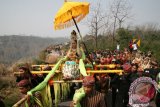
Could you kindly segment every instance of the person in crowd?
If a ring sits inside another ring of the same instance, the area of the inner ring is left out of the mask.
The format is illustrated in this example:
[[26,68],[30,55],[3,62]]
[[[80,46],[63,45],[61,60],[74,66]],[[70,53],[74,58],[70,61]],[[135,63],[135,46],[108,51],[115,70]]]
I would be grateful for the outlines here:
[[133,52],[137,52],[137,48],[138,49],[136,41],[132,44],[133,50]]
[[150,64],[150,60],[149,57],[145,57],[141,65],[142,70],[149,68],[147,69],[151,68]]
[[121,58],[120,53],[117,53],[116,56],[116,60],[120,62],[121,62]]
[[79,60],[82,56],[83,51],[82,53],[83,49],[82,48],[83,46],[80,47],[79,41],[77,35],[77,33],[73,30],[71,33],[71,37],[70,41],[71,39],[70,44],[70,48],[67,54],[68,58],[67,60],[69,60],[74,61],[78,63]]
[[[83,51],[82,47],[79,46],[78,39],[76,32],[73,30],[71,33],[70,44],[70,48],[67,54],[67,58],[62,69],[63,79],[63,80],[67,80],[78,79],[80,78],[80,72],[79,68],[78,64],[79,66],[79,61],[82,57]],[[70,84],[70,90],[74,93],[71,93],[70,94],[70,98],[71,96],[72,98],[75,91],[75,89],[77,89],[81,87],[81,83],[74,83]],[[85,60],[84,62],[89,62],[89,60]]]
[[105,57],[103,55],[100,59],[100,64],[103,65],[105,64]]
[[77,38],[77,35],[75,31],[73,30],[71,33],[71,41],[70,48],[67,54],[67,59],[66,59],[64,67],[62,68],[63,78],[65,80],[78,78],[79,73],[78,68],[79,60],[82,56],[82,51],[79,46]]
[[156,80],[156,78],[158,74],[160,71],[160,69],[157,62],[155,61],[151,61],[151,68],[148,68],[144,69],[143,75],[149,77],[150,77],[154,80]]
[[[123,75],[119,76],[118,80],[118,84],[121,84],[119,85],[118,86],[118,91],[116,96],[115,107],[126,107],[128,106],[129,96],[128,91],[129,93],[129,88],[131,83],[140,76],[137,70],[138,70],[138,66],[137,64],[133,64],[129,67],[125,67],[124,70],[127,70],[123,72]],[[128,72],[128,69],[130,69],[130,72]]]
[[140,66],[141,66],[143,59],[141,55],[137,53],[134,58],[132,62],[132,63],[137,64]]
[[126,54],[123,53],[121,60],[121,61],[123,64],[127,62],[127,59]]
[[122,74],[122,75],[119,76],[117,84],[120,84],[116,86],[118,86],[118,91],[116,96],[115,107],[127,107],[129,99],[128,90],[129,92],[130,83],[129,76],[131,75],[129,75],[131,71],[131,68],[133,72],[133,69],[130,63],[126,63],[122,65],[122,67],[124,71]]
[[130,77],[128,77],[129,79],[130,84],[131,83],[139,77],[140,77],[138,73],[138,65],[136,64],[131,64],[131,70],[128,76]]
[[105,64],[110,64],[112,60],[110,53],[109,55],[108,53],[105,59]]
[[117,42],[116,51],[119,52],[120,50],[120,45],[119,41]]
[[159,63],[156,61],[151,61],[151,69],[153,69],[153,72],[150,74],[153,74],[154,78],[156,78],[158,74],[159,72],[160,74],[160,70]]
[[22,66],[18,67],[18,72],[21,74],[17,75],[16,82],[18,82],[24,79],[29,79],[32,75],[29,69],[27,69],[29,68],[25,66]]
[[108,90],[110,86],[109,85],[109,79],[110,79],[108,75],[106,74],[97,74],[95,77],[95,88],[97,91],[102,93],[105,94],[105,101],[107,106],[109,106],[109,102],[108,104],[109,100]]
[[133,48],[132,44],[133,46],[133,42],[132,39],[129,43],[129,49],[132,54]]
[[116,63],[116,69],[119,70],[123,70],[122,64],[120,60],[116,60],[115,65]]
[[115,103],[118,90],[119,84],[119,75],[115,73],[110,73],[108,74],[110,77],[109,85],[110,83],[109,87],[110,86],[108,91],[110,91],[107,93],[110,93],[110,98],[111,102],[109,102],[109,105],[112,105],[112,107],[115,107]]
[[[81,106],[82,107],[106,107],[105,100],[105,95],[95,90],[94,86],[95,84],[95,80],[93,76],[88,76],[84,77],[83,81],[82,85],[83,83],[83,87],[85,94],[85,95],[81,100],[80,102]],[[73,107],[73,106],[75,102],[72,102],[71,107]]]
[[32,75],[30,71],[29,67],[25,66],[21,66],[18,68],[18,72],[21,74],[15,77],[17,78],[16,81],[17,82],[19,82],[24,79],[27,79],[32,83],[33,87],[37,86],[39,82],[42,82],[37,80],[40,80],[36,78],[38,77]]
[[70,52],[68,56],[70,60],[72,60],[76,61],[79,56],[80,58],[80,54],[77,53],[77,40],[72,40],[71,43]]
[[26,95],[28,90],[29,90],[33,87],[32,86],[29,80],[28,79],[24,79],[20,81],[17,83],[17,85],[21,94]]
[[[27,92],[31,89],[33,88],[32,85],[28,79],[25,79],[21,80],[21,81],[17,83],[17,85],[21,94],[23,95],[27,95]],[[26,101],[24,105],[28,105],[28,107],[42,107],[39,105],[40,104],[35,101],[34,102]],[[40,92],[36,91],[38,92],[35,92],[33,96],[41,103],[42,106],[42,98]]]

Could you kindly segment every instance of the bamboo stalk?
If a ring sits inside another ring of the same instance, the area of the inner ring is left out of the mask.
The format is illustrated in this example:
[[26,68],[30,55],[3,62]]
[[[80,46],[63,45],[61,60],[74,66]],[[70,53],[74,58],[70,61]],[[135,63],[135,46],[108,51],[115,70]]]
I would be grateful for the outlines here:
[[54,67],[56,65],[32,65],[32,67],[42,67],[47,66]]
[[49,71],[31,71],[32,74],[45,74],[51,72]]
[[67,81],[62,80],[58,81],[53,81],[53,83],[80,83],[84,81],[82,80],[73,80]]
[[[40,66],[38,67],[43,66],[49,66],[54,67],[56,65],[52,64],[49,64],[51,65],[32,65],[32,67],[37,67]],[[98,67],[104,67],[112,65],[113,65],[115,64],[108,64],[106,65],[95,65]],[[115,65],[115,66],[116,66],[117,65]]]
[[[110,67],[111,66],[116,67],[116,65],[110,64],[106,65],[95,65],[95,67]],[[32,69],[33,67],[37,67],[42,68],[46,66],[46,65],[32,65]],[[54,65],[48,65],[47,66],[54,67],[56,65],[52,64]]]
[[[124,71],[122,70],[91,70],[87,71],[87,73],[122,73]],[[46,74],[50,72],[51,71],[31,71],[32,74]],[[16,75],[22,74],[19,72],[14,72],[15,76]]]
[[87,71],[87,73],[122,73],[124,71],[122,70],[91,70]]
[[108,65],[95,65],[95,67],[110,67],[111,66],[116,67],[116,65],[110,64]]
[[[116,65],[110,64],[106,65],[95,65],[95,67],[106,67],[115,66],[116,68]],[[32,65],[32,67],[43,67],[47,66],[54,67],[56,65],[52,64],[54,65]]]
[[27,95],[24,97],[15,104],[11,107],[19,107],[23,102],[27,100]]

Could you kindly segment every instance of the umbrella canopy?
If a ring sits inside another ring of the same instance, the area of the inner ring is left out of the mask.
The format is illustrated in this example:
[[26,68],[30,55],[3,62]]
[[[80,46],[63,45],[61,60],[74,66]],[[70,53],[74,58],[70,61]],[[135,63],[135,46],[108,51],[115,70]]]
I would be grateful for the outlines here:
[[54,24],[54,28],[55,30],[62,29],[72,26],[75,24],[73,20],[72,21],[73,17],[76,21],[77,22],[78,22],[86,16],[89,12],[89,3],[87,2],[64,2],[64,3],[62,7],[58,12],[55,17]]

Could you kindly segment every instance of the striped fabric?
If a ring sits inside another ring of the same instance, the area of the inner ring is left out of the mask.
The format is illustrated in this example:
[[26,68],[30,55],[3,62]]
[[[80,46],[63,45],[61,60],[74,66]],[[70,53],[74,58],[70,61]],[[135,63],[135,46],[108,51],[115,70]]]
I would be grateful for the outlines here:
[[106,107],[104,96],[105,95],[97,91],[93,90],[91,94],[83,98],[80,103],[81,103],[81,107]]

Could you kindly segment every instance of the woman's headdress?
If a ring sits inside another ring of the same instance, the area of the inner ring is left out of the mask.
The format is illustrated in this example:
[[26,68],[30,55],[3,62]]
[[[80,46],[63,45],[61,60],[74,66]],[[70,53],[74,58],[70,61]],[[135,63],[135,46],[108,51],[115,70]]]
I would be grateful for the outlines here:
[[71,33],[71,41],[73,41],[77,40],[77,35],[74,29]]

